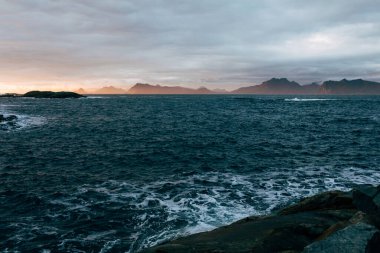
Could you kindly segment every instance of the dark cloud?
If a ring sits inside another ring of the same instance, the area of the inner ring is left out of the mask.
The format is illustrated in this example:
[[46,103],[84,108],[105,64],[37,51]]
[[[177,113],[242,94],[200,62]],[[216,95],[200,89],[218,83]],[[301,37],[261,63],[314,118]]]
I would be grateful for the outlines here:
[[274,76],[284,76],[307,83],[327,79],[360,77],[380,81],[379,69],[380,55],[380,6],[376,1],[366,0],[346,1],[340,0],[318,1],[284,0],[255,1],[249,0],[147,0],[131,1],[111,0],[107,1],[81,0],[56,1],[52,0],[0,0],[0,34],[2,39],[0,43],[0,84],[20,84],[26,85],[52,83],[56,84],[99,85],[110,83],[123,85],[137,81],[168,84],[203,85],[232,88],[250,83],[257,83]]

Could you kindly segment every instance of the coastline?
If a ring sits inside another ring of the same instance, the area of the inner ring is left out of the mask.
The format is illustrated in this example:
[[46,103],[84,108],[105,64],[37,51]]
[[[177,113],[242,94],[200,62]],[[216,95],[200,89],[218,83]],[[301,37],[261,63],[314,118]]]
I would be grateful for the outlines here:
[[269,215],[261,216],[251,216],[211,231],[199,233],[180,238],[140,251],[146,253],[203,252],[284,252],[290,253],[301,252],[307,253],[328,252],[380,252],[380,186],[364,185],[359,185],[348,192],[336,191],[329,191],[306,198],[297,203],[284,208]]

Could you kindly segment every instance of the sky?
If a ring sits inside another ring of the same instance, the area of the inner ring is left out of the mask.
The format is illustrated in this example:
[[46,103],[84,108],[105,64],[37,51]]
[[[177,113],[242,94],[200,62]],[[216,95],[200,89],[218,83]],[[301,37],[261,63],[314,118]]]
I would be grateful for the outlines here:
[[372,0],[264,0],[63,0],[0,0],[0,92],[23,91],[35,89],[44,90],[72,90],[81,87],[86,89],[112,85],[127,88],[138,82],[154,84],[233,89],[260,83],[273,77],[285,77],[303,84],[328,80],[361,78],[380,82],[380,2]]

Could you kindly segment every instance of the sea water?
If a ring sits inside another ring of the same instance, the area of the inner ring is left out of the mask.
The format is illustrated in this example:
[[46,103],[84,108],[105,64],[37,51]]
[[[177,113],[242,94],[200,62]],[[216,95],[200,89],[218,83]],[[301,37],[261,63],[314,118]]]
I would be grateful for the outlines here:
[[380,184],[380,97],[372,96],[333,97],[313,96],[193,95],[156,95],[152,96],[102,96],[79,99],[40,99],[0,98],[0,114],[18,115],[15,126],[0,126],[0,252],[137,252],[142,249],[187,234],[210,230],[248,216],[265,214],[304,197],[326,190],[347,190],[356,184]]

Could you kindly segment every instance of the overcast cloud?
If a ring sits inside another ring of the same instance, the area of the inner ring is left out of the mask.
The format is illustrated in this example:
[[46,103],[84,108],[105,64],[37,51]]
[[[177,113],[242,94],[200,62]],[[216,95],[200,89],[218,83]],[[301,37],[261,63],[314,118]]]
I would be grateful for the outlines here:
[[214,88],[234,88],[258,83],[272,77],[284,77],[304,83],[329,79],[358,78],[380,81],[380,2],[371,0],[321,0],[317,1],[275,0],[258,1],[250,0],[68,0],[0,0],[0,85],[5,89],[16,87],[24,89],[39,87],[47,88],[53,85],[66,88],[112,85],[128,87],[137,82],[144,82],[198,87],[202,85]]

